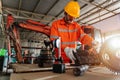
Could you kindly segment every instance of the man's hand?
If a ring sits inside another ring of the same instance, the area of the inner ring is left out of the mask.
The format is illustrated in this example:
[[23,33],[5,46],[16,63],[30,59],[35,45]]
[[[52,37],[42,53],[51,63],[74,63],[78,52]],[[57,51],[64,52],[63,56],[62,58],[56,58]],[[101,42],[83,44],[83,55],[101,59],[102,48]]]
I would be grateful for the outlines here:
[[73,52],[77,51],[73,48],[67,47],[64,49],[64,53],[65,52],[67,57],[68,57],[72,60],[76,60],[76,59],[73,54]]

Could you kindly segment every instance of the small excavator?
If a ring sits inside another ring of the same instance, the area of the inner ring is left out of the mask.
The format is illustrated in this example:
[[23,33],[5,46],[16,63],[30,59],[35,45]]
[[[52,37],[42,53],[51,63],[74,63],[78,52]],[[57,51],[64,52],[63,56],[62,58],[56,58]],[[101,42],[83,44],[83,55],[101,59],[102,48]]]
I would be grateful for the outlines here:
[[[16,52],[16,58],[18,62],[18,63],[22,63],[23,62],[23,58],[21,53],[22,50],[20,42],[20,38],[19,34],[18,27],[25,29],[34,31],[42,33],[48,36],[49,38],[50,34],[50,26],[47,26],[39,22],[31,20],[29,20],[21,22],[14,22],[14,17],[13,19],[12,15],[8,15],[7,18],[6,34],[7,34],[8,51],[9,55],[11,54],[11,49],[10,40],[14,41],[13,42],[14,48]],[[109,48],[106,43],[105,41],[101,47],[100,51],[98,52],[93,48],[91,52],[89,46],[87,46],[83,49],[81,49],[81,48],[77,50],[77,54],[75,54],[73,55],[77,58],[76,63],[80,65],[78,66],[85,65],[90,65],[88,66],[94,65],[98,65],[102,63],[108,68],[113,71],[117,73],[119,73],[120,72],[120,68],[119,65],[117,66],[118,65],[116,64],[120,64],[119,59],[119,58],[114,55],[110,56],[108,51],[108,53],[105,52],[109,49],[105,48],[107,47]],[[94,28],[92,28],[92,31],[88,31],[86,27],[85,29],[85,25],[83,28],[84,32],[88,34],[89,35],[90,35],[95,39],[94,35],[95,36],[96,35],[95,30],[98,30]],[[75,68],[74,70],[74,74],[75,76],[79,76],[79,75],[83,74],[84,70],[82,72],[81,69]],[[111,54],[113,53],[112,51]]]

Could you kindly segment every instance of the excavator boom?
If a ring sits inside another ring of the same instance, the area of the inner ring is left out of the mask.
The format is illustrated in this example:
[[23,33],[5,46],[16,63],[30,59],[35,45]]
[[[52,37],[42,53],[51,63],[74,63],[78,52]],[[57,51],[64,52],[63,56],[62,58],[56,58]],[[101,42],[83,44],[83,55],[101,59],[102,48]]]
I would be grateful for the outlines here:
[[15,49],[16,53],[16,58],[19,63],[23,62],[22,52],[21,43],[20,45],[20,40],[19,31],[17,27],[19,27],[25,29],[34,31],[42,33],[48,36],[49,38],[50,34],[50,26],[47,26],[41,23],[35,21],[29,20],[22,22],[14,22],[14,17],[13,19],[12,15],[8,15],[7,18],[6,34],[7,38],[8,50],[9,55],[11,55],[11,49],[10,45],[11,47],[10,43],[11,39],[13,41],[13,45]]
[[25,22],[18,23],[19,27],[29,30],[30,30],[42,33],[48,36],[50,36],[50,26],[46,26],[40,23],[37,24],[37,21],[35,24],[35,21],[29,20]]

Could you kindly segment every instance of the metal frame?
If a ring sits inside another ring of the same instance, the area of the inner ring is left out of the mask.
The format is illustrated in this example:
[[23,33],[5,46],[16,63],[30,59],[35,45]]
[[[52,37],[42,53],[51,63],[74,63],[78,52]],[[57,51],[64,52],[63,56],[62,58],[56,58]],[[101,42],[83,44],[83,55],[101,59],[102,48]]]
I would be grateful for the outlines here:
[[[57,1],[52,5],[48,11],[46,11],[46,14],[43,14],[35,13],[35,11],[37,8],[41,0],[38,1],[33,11],[32,12],[21,10],[22,0],[19,0],[19,2],[18,9],[9,8],[7,7],[3,7],[2,9],[4,12],[12,14],[15,18],[24,19],[22,20],[27,19],[31,19],[37,21],[43,22],[47,24],[48,25],[54,20],[57,18],[60,18],[60,15],[65,11],[63,10],[58,14],[56,15],[58,16],[52,16],[48,15],[49,11],[53,8],[54,8],[55,4],[59,2],[59,0],[55,0]],[[108,12],[109,13],[103,14],[105,15],[101,15],[97,17],[96,17],[93,19],[91,18],[90,20],[94,20],[101,17],[102,16],[106,15],[107,14],[112,13],[114,15],[119,14],[114,12],[114,11],[118,9],[112,10],[106,9],[113,5],[120,2],[119,0],[115,1],[112,2],[114,3],[111,3],[107,5],[106,4],[103,8],[102,6],[108,2],[112,0],[107,0],[103,2],[100,4],[99,4],[95,2],[93,1],[95,0],[90,1],[86,0],[79,0],[84,3],[86,3],[82,6],[81,6],[82,8],[80,9],[85,9],[83,8],[87,6],[88,5],[92,5],[96,7],[93,8],[81,15],[81,17],[77,19],[78,24],[79,23],[83,23],[86,24],[91,21],[88,21],[82,22],[83,20],[88,18],[93,15],[98,14],[99,14],[99,12],[104,10]],[[52,18],[52,20],[45,20],[45,17],[50,18]],[[99,10],[92,12],[93,10],[97,9]],[[2,15],[6,16],[6,14],[4,14]],[[86,14],[90,13],[89,14],[89,15]],[[93,24],[92,22],[91,24]],[[18,14],[15,14],[16,13]],[[20,14],[22,15],[19,15]]]
[[[95,5],[97,7],[101,9],[98,9],[97,11],[95,11],[90,14],[82,18],[83,18],[78,20],[77,22],[79,22],[93,15],[98,13],[99,14],[100,11],[105,10],[109,12],[107,14],[109,14],[109,13],[113,13],[113,15],[116,15],[117,13],[114,12],[115,10],[112,10],[111,11],[107,9],[109,7],[117,3],[120,2],[119,0],[112,3],[108,5],[104,6],[104,8],[102,7],[101,6],[106,3],[106,1],[101,4],[96,5],[97,4],[91,3],[92,5]],[[101,17],[101,16],[96,17],[94,19],[91,19],[91,20],[94,20]],[[84,22],[85,24],[91,21],[90,20],[89,21]],[[106,15],[105,13],[103,16]],[[92,11],[90,10],[89,12]],[[92,22],[91,24],[93,24]],[[87,1],[85,0],[88,3]],[[102,5],[100,6],[100,5]],[[95,8],[94,8],[95,9]],[[118,8],[119,9],[119,8]],[[87,14],[87,13],[86,13]],[[83,15],[82,15],[83,16]],[[100,20],[101,21],[101,20]],[[98,22],[98,21],[97,21]],[[95,23],[95,22],[94,22]]]
[[[80,2],[84,3],[82,7],[81,5],[81,9],[84,10],[85,7],[89,5],[93,5],[94,7],[88,11],[87,11],[82,14],[81,15],[78,19],[76,19],[77,22],[81,24],[90,24],[90,25],[98,22],[113,16],[119,14],[120,14],[120,12],[116,13],[115,12],[115,11],[120,9],[120,7],[115,8],[117,9],[112,10],[108,9],[109,7],[113,6],[118,3],[120,2],[120,0],[112,0],[112,1],[113,1],[112,3],[108,4],[106,4],[110,1],[111,1],[111,0],[107,0],[106,0],[101,3],[97,3],[93,0],[77,0]],[[21,10],[22,2],[23,4],[24,0],[19,0],[18,9],[14,9],[9,7],[9,8],[5,6],[2,7],[2,5],[0,5],[0,9],[1,7],[0,11],[2,11],[1,13],[4,17],[4,19],[6,18],[7,14],[12,14],[14,18],[15,17],[17,19],[24,20],[29,19],[37,21],[41,21],[39,22],[43,23],[47,25],[50,25],[53,21],[54,20],[60,18],[61,18],[61,14],[65,13],[64,12],[64,10],[61,10],[56,16],[52,16],[48,14],[55,6],[60,0],[56,0],[51,6],[48,11],[47,10],[45,14],[35,13],[37,9],[40,4],[41,0],[38,0],[37,4],[36,2],[36,6],[34,6],[34,8],[32,12],[28,11]],[[30,36],[27,36],[28,40],[29,39],[33,36],[36,36],[36,34],[40,35],[42,34],[35,33]],[[89,17],[97,14],[100,14],[96,17],[94,17],[88,20],[84,20],[89,18],[91,18]],[[106,17],[103,19],[100,18],[103,16],[107,15],[110,14],[110,16]],[[28,33],[26,32],[30,32],[32,31],[22,30],[20,31],[24,33],[24,32]],[[106,13],[102,14],[99,13],[102,11],[107,11]],[[3,30],[3,27],[5,24],[6,21],[4,20],[4,23],[1,24],[4,25],[2,26],[1,27]],[[52,18],[52,20],[47,20],[44,18]],[[1,1],[3,0],[0,0],[0,4],[2,3]],[[112,16],[111,14],[112,12]],[[3,22],[3,20],[1,21]],[[45,37],[44,35],[43,37]],[[3,12],[5,13],[2,13]]]

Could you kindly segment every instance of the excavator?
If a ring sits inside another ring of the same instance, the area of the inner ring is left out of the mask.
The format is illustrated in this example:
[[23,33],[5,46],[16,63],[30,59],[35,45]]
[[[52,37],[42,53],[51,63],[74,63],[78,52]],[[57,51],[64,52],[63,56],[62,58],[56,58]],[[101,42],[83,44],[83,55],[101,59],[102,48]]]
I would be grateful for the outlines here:
[[[14,48],[16,52],[16,58],[18,62],[18,63],[22,63],[23,62],[23,58],[21,53],[22,50],[20,42],[20,38],[19,34],[18,27],[25,29],[34,31],[42,33],[48,36],[49,38],[50,34],[50,26],[47,26],[39,22],[31,20],[29,20],[21,22],[14,22],[14,17],[13,19],[12,15],[8,15],[7,18],[6,34],[7,36],[7,42],[8,52],[10,56],[11,54],[11,49],[10,40],[14,41],[13,42]],[[89,46],[87,46],[83,49],[81,48],[77,50],[77,55],[75,54],[76,59],[77,57],[77,63],[80,65],[78,66],[83,65],[98,65],[102,63],[104,65],[109,69],[114,72],[119,73],[120,71],[120,67],[116,64],[120,64],[119,60],[119,56],[117,57],[114,55],[109,55],[115,52],[111,52],[108,46],[108,43],[104,42],[105,43],[101,43],[102,45],[100,48],[99,46],[100,50],[99,52],[94,49],[94,48],[90,50]],[[88,29],[90,26],[89,27],[84,25],[83,28],[82,26],[84,32],[89,35],[93,37],[95,40],[95,35],[98,34],[97,36],[98,37],[99,35],[102,42],[102,40],[101,35],[97,33],[100,31],[99,30],[92,27],[90,32]],[[74,71],[74,73],[76,76],[81,75],[81,74],[77,68]],[[108,50],[110,51],[107,51]]]

